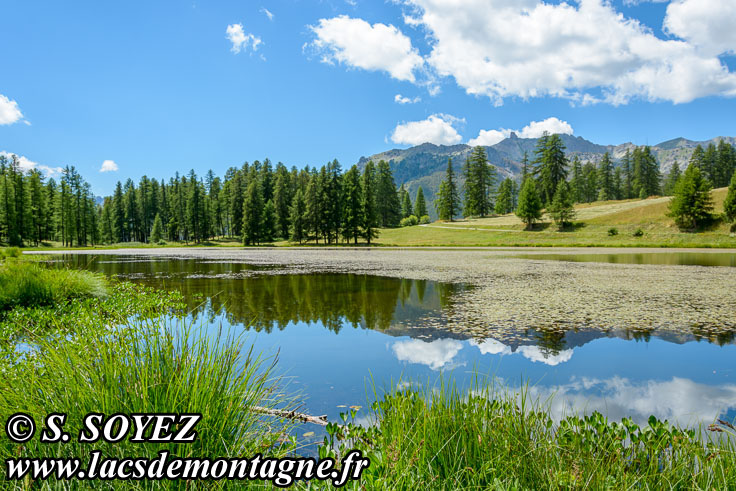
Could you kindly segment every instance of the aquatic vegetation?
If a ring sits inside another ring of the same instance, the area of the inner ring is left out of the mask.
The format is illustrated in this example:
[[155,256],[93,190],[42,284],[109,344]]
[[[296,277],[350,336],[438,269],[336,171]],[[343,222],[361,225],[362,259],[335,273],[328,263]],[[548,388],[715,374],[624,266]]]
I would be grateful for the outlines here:
[[678,428],[652,417],[646,426],[639,426],[627,418],[620,422],[610,421],[597,412],[586,416],[571,415],[556,423],[543,402],[533,400],[525,393],[498,393],[491,384],[479,383],[467,393],[452,385],[391,391],[373,405],[369,427],[354,424],[355,410],[343,416],[344,425],[331,425],[319,452],[336,457],[357,446],[371,458],[371,467],[362,475],[366,489],[487,489],[491,488],[538,489],[590,488],[594,489],[671,488],[726,489],[736,485],[736,433],[732,424],[720,420],[707,431]]
[[93,297],[100,298],[107,294],[107,282],[102,275],[84,271],[72,270],[56,270],[45,268],[34,262],[15,260],[6,260],[0,267],[0,312],[15,306],[28,307],[38,305],[48,305],[74,298]]
[[[86,329],[61,341],[56,337],[38,339],[33,356],[25,358],[4,372],[0,385],[0,417],[4,419],[21,409],[37,421],[42,421],[51,413],[67,413],[66,431],[75,436],[66,443],[42,444],[35,438],[23,444],[15,444],[5,437],[0,442],[0,458],[40,458],[87,457],[92,450],[100,450],[103,458],[156,458],[159,452],[165,450],[178,457],[251,457],[260,453],[280,457],[293,449],[293,440],[285,437],[292,425],[291,421],[269,417],[251,410],[252,406],[290,408],[289,401],[279,390],[278,380],[271,374],[276,361],[262,358],[244,346],[241,339],[223,333],[217,336],[190,325],[157,321],[153,322],[134,322],[112,329]],[[150,413],[199,413],[203,416],[195,428],[199,436],[191,443],[135,443],[126,438],[114,444],[105,442],[81,443],[75,438],[87,413],[117,414]],[[163,480],[116,483],[115,489],[170,489],[211,488],[214,483],[189,483]],[[51,481],[39,482],[39,489],[96,489],[104,482]]]

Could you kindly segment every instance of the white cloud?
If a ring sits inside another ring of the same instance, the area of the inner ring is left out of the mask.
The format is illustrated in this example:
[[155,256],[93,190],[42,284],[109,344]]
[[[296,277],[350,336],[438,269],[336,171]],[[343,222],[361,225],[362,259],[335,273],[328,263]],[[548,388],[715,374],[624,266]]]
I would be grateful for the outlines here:
[[7,125],[12,124],[22,119],[23,115],[18,106],[17,102],[8,98],[0,93],[0,125]]
[[362,19],[352,18],[343,15],[329,19],[320,19],[318,25],[309,27],[317,37],[311,44],[322,56],[321,60],[326,63],[341,63],[354,68],[385,71],[398,80],[416,82],[415,71],[423,68],[424,60],[412,46],[410,39],[394,26],[377,23],[372,25]]
[[[686,40],[661,39],[637,20],[626,18],[606,0],[580,0],[574,3],[546,3],[539,0],[468,0],[461,2],[448,2],[444,0],[403,0],[413,11],[406,19],[409,24],[423,27],[429,35],[431,50],[426,62],[440,76],[451,76],[469,94],[486,96],[499,105],[508,97],[529,98],[547,96],[566,98],[581,104],[601,103],[624,104],[633,98],[684,103],[702,97],[715,95],[736,96],[736,75],[715,56],[716,52],[734,48],[732,41],[734,35],[731,0],[675,0],[668,8],[668,29]],[[689,22],[694,14],[697,24],[686,26],[676,23],[677,18]],[[707,12],[706,4],[714,7],[715,13]]]
[[264,7],[263,6],[260,10],[260,12],[264,13],[268,18],[271,22],[274,18],[274,14]]
[[462,348],[462,342],[451,339],[444,339],[427,342],[415,339],[395,343],[392,348],[398,360],[413,363],[426,365],[435,370],[442,368],[451,363],[454,358]]
[[112,160],[104,160],[100,169],[99,172],[103,173],[108,172],[117,172],[118,170],[118,165]]
[[551,366],[555,366],[568,361],[572,358],[574,351],[573,349],[564,350],[554,355],[545,352],[538,346],[520,346],[516,352],[520,353],[524,357],[535,363],[538,362]]
[[398,124],[391,135],[391,139],[394,143],[412,145],[416,145],[424,143],[430,143],[446,145],[459,144],[462,138],[452,124],[465,121],[449,115],[441,114],[433,114],[424,120],[402,123]]
[[231,51],[236,54],[243,50],[247,51],[250,47],[254,51],[256,51],[262,42],[260,38],[250,33],[245,33],[242,24],[232,24],[227,26],[226,31],[226,36],[232,44]]
[[400,94],[396,94],[394,100],[396,103],[404,105],[405,104],[412,104],[417,103],[421,101],[421,98],[417,96],[418,97],[411,98],[403,96]]
[[518,132],[518,136],[522,138],[539,138],[546,132],[550,134],[573,134],[573,129],[570,124],[555,117],[551,117],[541,121],[532,121],[520,131]]
[[716,56],[723,53],[736,53],[736,3],[732,0],[675,0],[668,5],[664,22],[664,28],[667,33],[681,38],[695,45],[705,56]]
[[533,121],[520,130],[514,130],[501,128],[497,130],[480,130],[479,134],[476,138],[469,140],[468,144],[472,146],[480,145],[485,146],[489,146],[494,145],[507,138],[514,132],[521,138],[539,138],[546,132],[550,134],[573,134],[573,129],[570,124],[555,117],[551,117],[541,121]]
[[538,385],[528,387],[529,395],[542,401],[550,401],[550,411],[557,420],[572,413],[591,413],[598,410],[612,420],[619,420],[625,417],[631,417],[639,424],[645,424],[650,415],[654,415],[661,420],[665,419],[683,426],[695,426],[699,423],[709,424],[729,410],[736,408],[736,385],[730,384],[718,386],[697,383],[691,380],[677,377],[667,380],[647,380],[636,382],[616,376],[609,379],[573,379],[567,384],[547,387]]
[[[36,169],[50,177],[54,177],[60,175],[63,170],[61,167],[52,167],[45,165],[39,164],[36,162],[32,161],[24,156],[17,156],[19,168],[24,172],[27,172],[33,169]],[[4,156],[10,161],[14,154],[6,151],[0,151],[0,156]]]
[[482,354],[488,354],[495,355],[497,354],[508,355],[512,353],[510,347],[492,338],[489,338],[481,342],[474,340],[470,340],[470,345],[478,347]]
[[502,129],[498,130],[480,130],[479,135],[475,138],[468,141],[468,144],[472,146],[491,146],[500,142],[509,137],[512,131],[507,129]]
[[627,6],[635,6],[644,3],[664,3],[669,1],[671,0],[624,0],[623,3]]
[[572,357],[574,350],[570,349],[561,351],[556,354],[551,354],[544,351],[538,346],[521,346],[516,351],[512,351],[510,347],[499,341],[492,338],[489,338],[481,342],[474,340],[469,341],[470,345],[477,347],[482,354],[499,355],[505,355],[520,354],[525,358],[533,362],[539,362],[550,366],[554,366],[569,361]]

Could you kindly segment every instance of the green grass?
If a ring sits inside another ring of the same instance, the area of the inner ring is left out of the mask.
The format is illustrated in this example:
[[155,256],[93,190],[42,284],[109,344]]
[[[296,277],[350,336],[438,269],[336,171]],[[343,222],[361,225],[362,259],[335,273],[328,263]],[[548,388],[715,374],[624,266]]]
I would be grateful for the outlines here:
[[107,284],[103,276],[85,271],[69,270],[58,270],[46,268],[34,262],[6,259],[0,266],[0,312],[18,306],[50,305],[76,298],[92,297],[101,298],[107,294]]
[[[39,338],[32,356],[25,357],[5,372],[0,384],[0,416],[4,420],[21,409],[40,423],[51,413],[65,413],[68,417],[64,429],[73,436],[68,443],[42,444],[35,438],[24,444],[15,444],[6,438],[0,439],[0,458],[87,457],[92,450],[100,450],[105,458],[141,457],[155,458],[162,449],[180,457],[236,457],[267,453],[278,457],[293,448],[290,444],[280,445],[276,441],[290,429],[290,424],[265,417],[248,409],[253,405],[272,407],[285,401],[272,374],[273,362],[259,357],[244,347],[241,339],[224,336],[212,336],[200,329],[160,321],[131,323],[116,329],[85,330],[62,342],[57,338]],[[202,420],[195,426],[199,436],[194,443],[131,443],[127,438],[117,443],[79,443],[76,437],[88,412],[109,415],[117,413],[202,413]],[[33,489],[125,488],[131,489],[213,489],[226,484],[146,481],[121,483],[48,481],[35,483]],[[31,483],[15,483],[20,490]],[[3,489],[14,486],[6,480]]]
[[[293,407],[297,400],[284,395],[274,372],[275,361],[259,357],[238,337],[193,327],[185,321],[180,296],[124,283],[112,283],[105,298],[73,298],[59,304],[12,308],[0,318],[0,329],[22,335],[33,351],[23,356],[0,356],[0,420],[22,409],[40,422],[53,411],[68,414],[65,429],[75,436],[86,413],[201,412],[204,418],[198,425],[199,439],[192,444],[77,443],[75,438],[64,444],[41,444],[36,437],[22,446],[0,438],[0,457],[83,457],[98,449],[108,458],[155,457],[162,449],[181,457],[251,457],[258,453],[276,457],[299,451],[290,422],[249,411],[252,406]],[[391,391],[374,404],[369,420],[375,424],[363,427],[353,423],[356,412],[344,416],[344,425],[331,424],[324,444],[319,449],[320,456],[341,457],[349,448],[359,448],[372,460],[360,483],[351,483],[348,488],[377,489],[657,489],[666,488],[727,489],[736,487],[736,433],[728,423],[717,424],[722,433],[677,428],[653,418],[643,428],[628,420],[612,423],[599,414],[554,421],[546,403],[529,399],[524,392],[503,392],[479,381],[469,392],[450,385]],[[6,482],[0,472],[0,488],[9,489],[199,489],[247,487],[249,483],[144,481],[136,482]],[[328,484],[312,483],[312,488],[327,488]]]
[[[373,407],[374,426],[366,428],[349,423],[344,427],[331,426],[321,453],[337,455],[356,445],[371,457],[371,467],[363,474],[365,489],[733,489],[736,483],[736,433],[731,425],[724,423],[712,428],[719,433],[689,429],[680,429],[651,417],[647,425],[641,427],[627,418],[620,422],[609,421],[597,412],[587,416],[569,416],[559,422],[553,421],[546,404],[528,399],[524,389],[519,393],[498,392],[492,385],[477,384],[469,393],[447,385],[436,388],[397,390],[388,394]],[[730,435],[730,440],[715,435]]]

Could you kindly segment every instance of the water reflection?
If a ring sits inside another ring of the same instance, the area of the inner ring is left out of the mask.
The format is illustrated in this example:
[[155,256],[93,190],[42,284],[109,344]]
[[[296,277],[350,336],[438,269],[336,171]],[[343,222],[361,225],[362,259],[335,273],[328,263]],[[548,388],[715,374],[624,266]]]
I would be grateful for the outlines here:
[[441,374],[452,377],[460,386],[469,385],[478,371],[506,382],[510,390],[518,390],[520,380],[529,384],[530,395],[546,400],[549,396],[555,415],[598,410],[615,419],[628,415],[642,422],[651,414],[674,421],[711,423],[718,416],[733,419],[736,414],[736,351],[732,335],[713,340],[719,343],[698,342],[698,332],[655,335],[645,330],[614,332],[595,330],[546,331],[527,328],[529,341],[519,342],[498,336],[474,339],[442,328],[446,313],[456,307],[456,297],[466,286],[353,274],[288,274],[284,271],[242,264],[187,260],[143,260],[105,256],[105,262],[72,255],[67,263],[153,286],[182,290],[197,320],[211,326],[251,330],[246,340],[258,352],[279,356],[279,368],[292,379],[291,385],[305,396],[305,411],[337,419],[344,406],[365,405],[375,392],[365,384],[371,379],[379,388],[402,382],[435,380]]

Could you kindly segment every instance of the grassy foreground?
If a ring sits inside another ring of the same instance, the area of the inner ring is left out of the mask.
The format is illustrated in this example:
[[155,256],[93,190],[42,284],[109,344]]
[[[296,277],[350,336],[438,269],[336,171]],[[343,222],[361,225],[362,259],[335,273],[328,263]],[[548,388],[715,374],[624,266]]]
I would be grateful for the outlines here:
[[[296,402],[283,394],[274,372],[274,361],[263,360],[244,347],[242,339],[192,328],[184,321],[170,320],[179,309],[178,299],[156,291],[106,284],[109,293],[102,302],[83,293],[54,305],[14,307],[2,314],[2,325],[36,348],[22,356],[4,356],[0,361],[0,419],[22,410],[41,422],[51,412],[68,413],[68,428],[77,428],[86,413],[202,412],[198,440],[192,444],[137,444],[124,440],[116,444],[94,443],[40,444],[37,438],[21,445],[0,438],[0,457],[88,457],[90,450],[100,450],[105,457],[153,457],[162,449],[183,457],[251,457],[257,453],[275,457],[299,454],[299,442],[288,436],[293,422],[252,412],[252,406],[290,407]],[[554,421],[544,405],[521,394],[497,390],[493,385],[479,382],[469,391],[450,386],[388,391],[373,404],[367,427],[354,424],[355,411],[343,416],[342,424],[331,423],[318,455],[340,457],[352,448],[359,448],[372,460],[360,483],[348,483],[349,489],[655,489],[670,488],[727,489],[736,487],[736,433],[730,422],[718,422],[708,431],[677,428],[651,417],[647,426],[641,428],[628,419],[614,423],[597,414]],[[39,481],[9,482],[2,470],[0,486],[5,489],[228,489],[250,487],[259,483],[140,481],[121,482]],[[296,487],[327,488],[328,483],[298,483]],[[76,328],[63,330],[51,318],[64,320]]]

